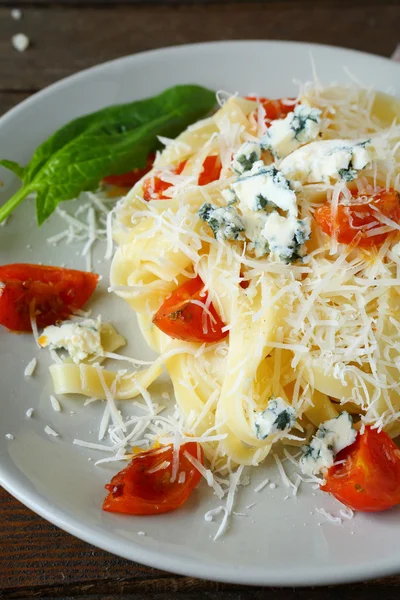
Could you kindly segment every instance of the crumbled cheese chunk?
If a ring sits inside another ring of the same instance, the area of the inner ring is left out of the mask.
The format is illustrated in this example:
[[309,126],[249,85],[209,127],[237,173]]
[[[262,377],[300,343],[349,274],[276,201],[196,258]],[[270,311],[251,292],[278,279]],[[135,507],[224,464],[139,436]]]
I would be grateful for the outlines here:
[[283,217],[276,212],[269,215],[261,232],[261,236],[267,241],[270,252],[279,256],[280,259],[288,262],[292,262],[304,256],[304,250],[303,245],[311,236],[310,219],[308,218],[300,220],[292,216]]
[[271,434],[275,434],[281,431],[289,430],[294,426],[296,419],[296,410],[282,398],[279,397],[269,399],[266,409],[258,414],[255,420],[255,428],[257,439],[266,439]]
[[356,439],[357,433],[352,424],[352,416],[344,410],[339,416],[333,419],[326,421],[320,425],[314,437],[309,445],[303,448],[304,453],[300,461],[300,466],[303,473],[308,475],[317,474],[333,465],[335,455],[348,446],[354,443]]
[[58,326],[47,326],[38,340],[41,347],[50,347],[50,349],[65,349],[75,363],[79,363],[90,355],[102,355],[103,351],[100,334],[101,322],[99,317],[97,320],[87,319],[80,322],[65,322]]
[[233,205],[233,204],[237,203],[238,199],[235,193],[229,188],[227,188],[223,190],[222,189],[221,194],[222,196],[226,202],[227,206]]
[[280,119],[274,120],[261,141],[261,145],[264,150],[270,150],[274,157],[279,159],[286,156],[301,146],[310,142],[316,138],[319,134],[321,121],[320,119],[321,111],[304,104],[299,104],[284,119]]
[[247,171],[251,170],[255,162],[260,160],[261,156],[261,148],[259,143],[254,141],[248,141],[243,144],[235,154],[232,159],[231,168],[234,173],[240,175]]
[[26,416],[27,418],[31,418],[34,412],[34,409],[33,408],[29,408],[26,412]]
[[227,240],[233,240],[242,239],[240,233],[245,230],[243,223],[238,213],[232,206],[224,207],[217,207],[209,203],[205,203],[199,208],[198,213],[201,219],[205,221],[209,225],[213,232],[216,239],[220,241]]
[[339,180],[350,181],[356,177],[358,172],[370,165],[375,156],[375,150],[370,140],[359,141],[347,140],[324,140],[317,142],[313,142],[294,151],[280,163],[280,169],[285,176],[299,181],[303,184],[324,182],[328,183],[332,180]]
[[17,33],[19,34],[15,34],[12,38],[12,44],[15,49],[20,52],[24,52],[29,46],[30,45],[30,41],[28,37],[24,34],[22,33]]
[[263,210],[267,207],[279,208],[287,212],[291,215],[296,216],[298,211],[296,197],[295,193],[291,187],[290,183],[284,176],[274,165],[269,166],[265,166],[262,161],[257,161],[253,166],[251,170],[238,178],[236,182],[232,185],[232,189],[236,195],[239,201],[241,209],[257,211]]
[[11,440],[11,441],[15,439],[13,434],[9,433],[5,434],[6,439]]

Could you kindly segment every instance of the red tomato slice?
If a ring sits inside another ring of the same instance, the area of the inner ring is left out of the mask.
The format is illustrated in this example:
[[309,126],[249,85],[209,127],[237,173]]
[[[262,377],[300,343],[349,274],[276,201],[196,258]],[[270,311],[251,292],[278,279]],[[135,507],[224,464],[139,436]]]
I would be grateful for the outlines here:
[[[201,475],[185,455],[185,451],[203,464],[203,453],[200,445],[194,442],[188,442],[180,447],[178,473],[185,473],[184,483],[179,483],[178,477],[171,483],[173,456],[173,445],[163,448],[142,452],[134,457],[128,466],[112,478],[111,483],[105,486],[109,493],[103,504],[103,510],[110,512],[138,515],[153,515],[172,511],[183,505],[201,480]],[[170,463],[166,468],[159,468],[164,462]]]
[[400,451],[396,445],[385,432],[366,427],[365,432],[358,435],[355,443],[341,451],[337,456],[335,460],[345,462],[332,467],[328,471],[326,483],[320,488],[324,491],[332,493],[338,500],[355,510],[367,512],[381,511],[392,507],[400,503]]
[[[203,306],[207,300],[207,294],[201,295],[204,285],[200,277],[198,276],[187,281],[173,292],[163,303],[153,318],[153,323],[166,334],[173,338],[193,342],[214,342],[219,341],[226,337],[228,333],[222,331],[224,324],[211,304],[209,308],[209,313],[203,310]],[[201,301],[201,305],[196,303]]]
[[67,318],[73,311],[81,308],[89,299],[95,290],[98,280],[98,275],[91,273],[57,267],[26,264],[12,264],[0,266],[0,324],[14,331],[31,331],[30,308],[34,306],[38,327],[42,328],[55,323],[59,320]]
[[[145,179],[143,183],[143,197],[145,201],[156,200],[169,199],[165,194],[166,190],[170,188],[172,184],[163,180],[162,177],[162,171],[158,175],[156,174]],[[198,185],[202,186],[219,179],[222,167],[219,156],[207,156],[203,164],[203,169],[199,176]],[[179,174],[183,171],[187,161],[182,161],[172,173]]]
[[[160,172],[158,177],[156,174],[145,179],[143,183],[143,197],[145,201],[155,200],[170,199],[164,195],[165,191],[172,186],[172,183],[163,181],[162,176],[162,172]],[[185,166],[187,161],[185,160],[180,163],[172,172],[179,175],[183,170]]]
[[246,96],[246,99],[254,101],[258,101],[263,107],[265,111],[265,121],[267,125],[273,120],[285,118],[287,114],[293,110],[297,103],[296,99],[279,99],[273,100],[262,97],[259,98],[255,96]]
[[218,157],[217,155],[214,156],[207,156],[203,164],[203,171],[200,173],[198,183],[199,186],[203,186],[208,184],[219,179],[222,167],[219,155]]
[[[397,223],[400,223],[400,195],[395,190],[390,190],[377,193],[369,197],[367,202],[356,202],[348,206],[342,205],[338,205],[335,221],[335,227],[333,226],[331,210],[331,204],[328,202],[317,208],[314,214],[316,221],[323,232],[330,236],[336,233],[337,241],[340,243],[351,244],[358,234],[359,238],[358,245],[366,248],[382,244],[390,232],[376,235],[370,235],[374,230],[381,227],[384,224],[378,220],[379,214],[389,218]],[[362,200],[363,196],[357,198],[357,200]]]
[[152,153],[148,156],[146,164],[144,168],[137,168],[125,173],[117,175],[112,175],[108,176],[103,179],[103,183],[124,188],[131,188],[135,184],[147,173],[151,170],[155,157],[155,153]]

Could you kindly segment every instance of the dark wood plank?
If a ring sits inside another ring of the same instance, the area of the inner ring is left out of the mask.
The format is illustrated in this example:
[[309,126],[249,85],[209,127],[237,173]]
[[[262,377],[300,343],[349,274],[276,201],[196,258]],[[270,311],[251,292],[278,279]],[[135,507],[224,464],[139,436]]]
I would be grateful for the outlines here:
[[[146,598],[174,598],[175,593],[182,593],[181,600],[193,600],[203,598],[223,600],[263,600],[266,591],[234,585],[221,584],[170,574],[122,559],[84,543],[43,520],[25,507],[0,488],[0,599],[41,597],[45,598],[62,598],[84,596],[101,597],[134,594],[130,599],[139,600]],[[268,593],[270,600],[336,600],[339,595],[342,600],[371,600],[381,594],[387,600],[397,600],[400,576],[372,581],[367,584],[356,584],[348,586],[331,586],[322,588],[286,589],[271,589]]]
[[[218,5],[248,4],[255,3],[263,4],[267,2],[270,4],[276,4],[285,3],[287,0],[118,0],[118,5],[135,6],[162,6],[197,5],[201,6]],[[82,7],[83,5],[98,6],[115,6],[116,2],[112,0],[19,0],[14,3],[20,7],[36,5],[47,6],[69,6]],[[375,5],[377,0],[352,0],[352,5],[357,4],[365,6],[367,4]],[[329,3],[332,0],[309,0],[309,4]],[[0,6],[10,6],[10,0],[0,0]],[[385,0],[385,3],[396,5],[399,0]],[[347,5],[349,0],[336,0],[335,4],[341,3]],[[302,3],[304,0],[293,0],[293,2]]]
[[6,112],[14,106],[21,102],[26,98],[30,96],[34,91],[16,92],[2,92],[0,89],[0,116]]
[[[347,6],[344,19],[342,6],[319,4],[312,6],[306,2],[286,2],[275,4],[250,3],[233,5],[211,5],[205,10],[200,6],[181,6],[177,7],[153,6],[140,7],[122,6],[95,8],[86,7],[74,8],[26,8],[22,22],[10,19],[9,9],[0,8],[0,88],[16,91],[41,88],[74,72],[106,60],[152,48],[184,43],[223,39],[273,39],[304,40],[346,46],[389,56],[397,45],[400,28],[400,12],[397,6],[381,3],[375,6]],[[25,52],[19,55],[10,44],[11,35],[19,30],[25,32],[31,40],[32,46]]]

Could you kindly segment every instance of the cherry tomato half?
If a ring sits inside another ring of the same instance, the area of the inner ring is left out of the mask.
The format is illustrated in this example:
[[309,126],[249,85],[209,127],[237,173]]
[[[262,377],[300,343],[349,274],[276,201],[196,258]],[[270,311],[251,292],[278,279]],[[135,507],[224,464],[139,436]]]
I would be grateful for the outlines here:
[[95,290],[98,280],[98,275],[91,273],[57,267],[26,264],[12,264],[0,266],[0,324],[14,331],[31,331],[30,311],[34,308],[38,327],[42,328],[55,323],[59,320],[68,318],[74,310],[80,309],[89,299]]
[[258,101],[263,107],[265,111],[265,121],[268,126],[270,121],[286,117],[289,112],[293,111],[293,110],[297,103],[296,99],[279,99],[273,100],[262,97],[259,98],[255,96],[246,96],[246,99],[254,101]]
[[[180,447],[178,474],[175,481],[171,482],[173,459],[173,445],[143,452],[136,455],[128,466],[112,478],[111,482],[105,486],[109,493],[103,503],[103,510],[110,512],[138,515],[153,515],[172,511],[184,504],[198,484],[202,476],[185,455],[185,451],[203,464],[203,453],[200,446],[194,442],[188,442]],[[180,474],[184,473],[184,479]]]
[[400,503],[400,450],[385,432],[366,427],[364,434],[358,434],[355,443],[341,451],[336,458],[337,463],[344,460],[344,463],[332,466],[328,471],[325,484],[320,488],[324,491],[332,493],[338,500],[355,510],[369,512],[381,511],[392,507]]
[[[155,200],[170,199],[164,195],[164,192],[174,184],[164,181],[162,178],[162,171],[160,171],[158,175],[156,174],[150,176],[144,180],[143,185],[143,197],[145,201]],[[180,175],[183,170],[185,166],[187,161],[185,160],[180,163],[172,172],[172,173]]]
[[211,304],[206,312],[203,307],[207,300],[207,294],[201,295],[204,285],[200,277],[198,276],[187,281],[173,292],[163,303],[153,318],[153,323],[166,334],[173,338],[193,342],[214,342],[219,341],[226,337],[228,333],[222,331],[224,324]]
[[337,242],[348,244],[352,243],[356,236],[359,235],[359,240],[358,245],[365,248],[382,244],[390,232],[376,235],[370,235],[374,230],[381,227],[385,223],[380,222],[378,218],[380,214],[391,219],[397,223],[400,223],[400,195],[395,190],[390,190],[377,193],[369,197],[367,202],[357,202],[358,197],[355,203],[348,205],[338,205],[335,220],[335,227],[332,220],[331,204],[328,202],[317,208],[314,214],[316,221],[323,232],[330,236],[336,234]]
[[198,183],[199,186],[203,186],[208,184],[219,179],[222,167],[219,155],[218,157],[217,155],[214,156],[207,156],[203,164],[203,169],[199,176]]

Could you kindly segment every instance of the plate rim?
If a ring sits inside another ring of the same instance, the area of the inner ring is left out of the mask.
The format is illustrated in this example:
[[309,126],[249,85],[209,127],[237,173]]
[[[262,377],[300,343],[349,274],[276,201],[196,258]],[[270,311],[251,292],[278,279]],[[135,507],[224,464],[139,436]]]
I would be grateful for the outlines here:
[[[166,554],[155,548],[151,548],[134,541],[124,545],[115,539],[102,536],[95,528],[86,526],[75,516],[69,515],[48,500],[37,490],[27,490],[29,486],[17,479],[14,473],[8,474],[2,465],[0,456],[0,485],[15,498],[38,515],[70,534],[103,550],[129,560],[174,573],[215,581],[253,586],[278,586],[282,587],[297,586],[325,585],[355,582],[390,575],[400,570],[400,552],[397,559],[386,559],[382,562],[376,561],[355,566],[350,564],[339,569],[326,565],[311,575],[308,570],[305,575],[293,566],[283,575],[282,571],[266,571],[262,574],[259,567],[242,571],[231,566],[209,564],[184,555],[179,562],[176,554]],[[325,44],[286,40],[219,40],[189,44],[181,44],[148,50],[110,60],[79,71],[57,81],[31,95],[0,117],[0,128],[11,118],[17,115],[26,108],[50,94],[55,90],[61,90],[72,82],[77,82],[85,78],[88,74],[110,67],[148,58],[161,54],[179,52],[189,50],[194,52],[198,49],[226,46],[253,45],[306,47],[311,50],[326,49],[338,54],[353,55],[384,64],[389,64],[400,72],[400,65],[386,57],[363,51]]]
[[279,39],[268,40],[258,39],[241,39],[239,40],[216,40],[205,42],[172,45],[158,48],[141,51],[133,54],[126,55],[100,63],[71,74],[52,83],[42,89],[35,92],[10,109],[0,117],[0,126],[7,120],[27,106],[50,93],[55,89],[61,89],[69,84],[72,80],[77,81],[84,79],[87,74],[117,64],[121,64],[128,62],[137,58],[150,57],[159,53],[174,52],[183,48],[193,50],[204,47],[253,44],[278,45],[283,44],[287,46],[305,46],[311,49],[328,49],[335,52],[355,55],[375,60],[385,64],[389,64],[400,72],[400,62],[393,61],[391,58],[364,51],[328,44]]

